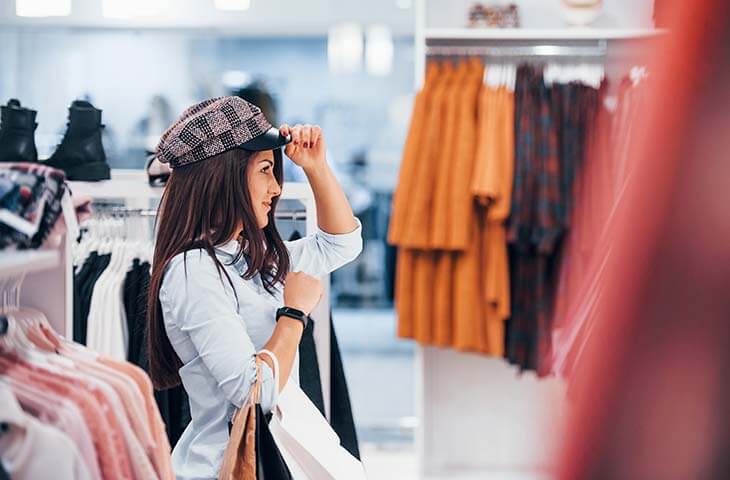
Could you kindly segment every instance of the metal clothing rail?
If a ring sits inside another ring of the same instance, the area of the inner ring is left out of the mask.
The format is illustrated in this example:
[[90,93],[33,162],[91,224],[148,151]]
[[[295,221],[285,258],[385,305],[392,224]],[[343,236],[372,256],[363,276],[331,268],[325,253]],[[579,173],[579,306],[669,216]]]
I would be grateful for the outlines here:
[[479,56],[502,57],[601,57],[607,54],[607,44],[605,40],[600,40],[597,45],[582,46],[570,45],[544,45],[499,46],[457,45],[432,45],[426,46],[426,55],[431,56]]
[[[155,217],[157,214],[157,210],[153,209],[118,207],[109,207],[101,205],[95,205],[93,211],[102,215],[106,215],[114,217]],[[275,218],[285,220],[293,220],[297,221],[302,220],[306,220],[306,210],[303,209],[299,210],[284,210],[275,212]]]

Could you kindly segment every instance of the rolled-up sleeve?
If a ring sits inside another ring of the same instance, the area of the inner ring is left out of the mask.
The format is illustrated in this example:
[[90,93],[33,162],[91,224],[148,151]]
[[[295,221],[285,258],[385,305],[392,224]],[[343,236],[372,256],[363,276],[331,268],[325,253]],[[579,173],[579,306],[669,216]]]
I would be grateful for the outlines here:
[[[168,326],[168,337],[185,364],[199,357],[227,399],[238,408],[242,405],[256,379],[256,349],[247,331],[245,321],[238,313],[236,297],[224,273],[219,273],[212,259],[204,252],[190,251],[185,265],[181,257],[175,257],[170,263],[164,277],[160,292],[160,300],[163,308],[169,311],[171,318],[166,320],[176,332],[171,332]],[[262,376],[261,403],[262,409],[267,412],[276,404],[278,393],[270,367],[262,361],[260,372]],[[194,352],[188,351],[192,345]]]
[[361,222],[355,217],[357,226],[352,232],[341,234],[333,234],[325,232],[318,228],[315,233],[298,240],[285,242],[290,254],[292,271],[300,271],[313,276],[322,276],[329,273],[354,260],[362,250],[363,246]]

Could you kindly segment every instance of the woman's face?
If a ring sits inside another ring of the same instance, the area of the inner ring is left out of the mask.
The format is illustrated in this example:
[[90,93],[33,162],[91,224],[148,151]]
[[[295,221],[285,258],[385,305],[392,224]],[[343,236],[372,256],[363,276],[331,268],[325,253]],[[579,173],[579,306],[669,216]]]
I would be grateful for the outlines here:
[[263,228],[267,226],[269,220],[268,215],[272,207],[272,199],[281,194],[281,188],[274,175],[274,155],[273,151],[258,152],[251,157],[247,165],[247,174],[248,186],[252,203],[252,207],[257,219],[259,228]]

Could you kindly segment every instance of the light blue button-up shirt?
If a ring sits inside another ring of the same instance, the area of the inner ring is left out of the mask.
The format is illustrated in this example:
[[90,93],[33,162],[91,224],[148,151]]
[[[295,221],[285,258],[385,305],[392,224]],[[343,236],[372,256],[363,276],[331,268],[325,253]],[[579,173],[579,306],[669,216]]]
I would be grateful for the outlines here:
[[[265,291],[259,275],[246,281],[240,276],[246,269],[245,259],[231,265],[238,249],[238,242],[232,241],[216,248],[216,254],[232,280],[233,289],[224,275],[219,275],[214,262],[203,249],[188,251],[184,263],[182,253],[171,259],[165,273],[159,295],[167,333],[173,347],[183,363],[179,373],[189,398],[192,419],[172,452],[172,464],[178,480],[216,479],[229,438],[228,423],[236,409],[241,406],[256,378],[255,355],[271,337],[276,323],[275,312],[283,303],[283,289],[278,288],[273,295]],[[355,259],[362,250],[361,224],[358,219],[356,230],[346,234],[330,234],[320,230],[305,238],[285,243],[290,255],[292,271],[299,271],[318,277],[329,273]],[[269,412],[276,403],[278,394],[271,369],[264,363],[261,370],[262,380],[261,403],[263,410]],[[290,381],[298,382],[298,357],[291,372]]]

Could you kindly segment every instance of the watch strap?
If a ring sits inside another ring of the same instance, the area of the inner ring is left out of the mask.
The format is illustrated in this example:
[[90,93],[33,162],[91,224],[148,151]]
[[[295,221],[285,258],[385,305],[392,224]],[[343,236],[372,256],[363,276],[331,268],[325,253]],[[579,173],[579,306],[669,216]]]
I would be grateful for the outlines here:
[[284,307],[277,309],[276,316],[277,322],[280,316],[285,316],[299,320],[303,325],[306,329],[308,322],[308,317],[305,313],[300,310],[290,307]]

